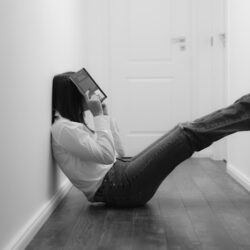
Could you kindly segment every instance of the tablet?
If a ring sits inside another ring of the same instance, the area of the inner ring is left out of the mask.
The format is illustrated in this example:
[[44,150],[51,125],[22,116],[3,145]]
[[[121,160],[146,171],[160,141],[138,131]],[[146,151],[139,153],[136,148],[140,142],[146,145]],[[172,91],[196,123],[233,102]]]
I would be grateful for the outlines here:
[[91,92],[89,93],[93,93],[98,96],[99,96],[101,102],[107,98],[107,96],[87,71],[85,68],[84,68],[70,76],[70,80],[76,85],[80,92],[84,95],[88,89]]

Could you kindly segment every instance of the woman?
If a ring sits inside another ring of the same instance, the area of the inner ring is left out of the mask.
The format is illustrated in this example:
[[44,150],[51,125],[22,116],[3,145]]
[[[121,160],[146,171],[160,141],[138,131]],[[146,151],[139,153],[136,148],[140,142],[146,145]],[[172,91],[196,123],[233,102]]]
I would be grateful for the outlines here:
[[[119,207],[133,207],[143,205],[149,201],[155,193],[161,183],[176,166],[189,157],[196,151],[202,150],[221,138],[236,132],[250,130],[250,94],[244,96],[228,107],[216,111],[192,122],[180,123],[136,156],[128,160],[123,159],[124,153],[116,127],[98,99],[95,95],[90,96],[89,91],[82,96],[69,77],[73,72],[55,76],[53,80],[53,90],[52,139],[53,154],[59,166],[74,185],[85,194],[89,202],[103,202],[107,205]],[[89,128],[84,119],[84,110],[88,110],[93,114],[94,126],[94,131]]]

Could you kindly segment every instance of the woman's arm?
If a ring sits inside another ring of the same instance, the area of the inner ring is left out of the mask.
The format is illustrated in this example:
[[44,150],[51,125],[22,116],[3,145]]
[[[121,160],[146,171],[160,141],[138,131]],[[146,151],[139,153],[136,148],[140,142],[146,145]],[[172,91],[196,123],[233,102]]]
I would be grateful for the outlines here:
[[96,138],[92,137],[89,132],[84,130],[79,124],[64,122],[57,125],[61,127],[53,128],[60,133],[53,133],[57,135],[56,141],[68,152],[77,157],[81,158],[82,160],[105,164],[112,164],[115,160],[115,147],[112,133],[111,131],[109,119],[103,115],[102,105],[99,99],[96,95],[89,96],[89,90],[84,95],[87,107],[93,115],[94,125],[94,129],[96,133]]
[[[125,156],[125,152],[124,148],[120,135],[119,129],[117,123],[115,119],[111,117],[109,117],[110,121],[110,127],[112,134],[114,142],[115,148],[116,151],[119,157],[121,157],[121,158]],[[106,104],[102,104],[103,112],[104,115],[107,116],[108,116],[108,111],[107,106]]]
[[110,126],[114,141],[115,149],[119,157],[123,157],[125,156],[125,152],[123,144],[120,136],[119,129],[117,123],[115,119],[110,117]]
[[110,164],[114,163],[116,154],[115,147],[112,134],[110,127],[109,120],[105,116],[102,115],[94,117],[95,133],[96,131],[96,138],[94,138],[90,135],[88,131],[85,131],[82,127],[75,123],[63,122],[57,125],[54,129],[60,131],[55,138],[56,142],[64,148],[66,152],[70,153],[75,156],[85,161],[90,161],[103,164]]

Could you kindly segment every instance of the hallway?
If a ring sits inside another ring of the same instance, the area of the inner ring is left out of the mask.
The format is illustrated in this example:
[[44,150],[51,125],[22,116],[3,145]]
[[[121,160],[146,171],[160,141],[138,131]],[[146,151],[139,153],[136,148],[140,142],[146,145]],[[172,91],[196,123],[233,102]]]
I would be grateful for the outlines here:
[[[249,68],[250,46],[250,0],[244,0],[92,0],[43,0],[31,1],[1,0],[0,5],[0,27],[1,33],[0,46],[1,84],[0,105],[1,121],[0,130],[1,166],[0,195],[1,199],[0,216],[0,250],[23,250],[29,245],[28,249],[119,249],[159,249],[238,249],[250,249],[250,132],[246,131],[232,135],[195,154],[193,159],[187,161],[173,173],[161,187],[152,201],[146,207],[132,210],[108,210],[101,206],[90,206],[81,192],[74,188],[67,192],[71,188],[71,184],[54,159],[51,144],[52,85],[54,76],[61,73],[86,68],[108,96],[107,103],[109,113],[117,122],[125,148],[126,156],[133,156],[179,123],[193,120],[232,103],[242,96],[250,92],[250,72]],[[227,165],[220,160],[226,159]]]
[[164,182],[152,200],[144,207],[133,209],[108,209],[102,206],[91,206],[78,189],[72,188],[68,194],[28,246],[27,250],[85,249],[89,250],[94,249],[122,250],[155,249],[225,249],[229,250],[244,249],[250,249],[250,195],[226,173],[226,164],[222,161],[214,161],[207,158],[191,158],[179,165]]

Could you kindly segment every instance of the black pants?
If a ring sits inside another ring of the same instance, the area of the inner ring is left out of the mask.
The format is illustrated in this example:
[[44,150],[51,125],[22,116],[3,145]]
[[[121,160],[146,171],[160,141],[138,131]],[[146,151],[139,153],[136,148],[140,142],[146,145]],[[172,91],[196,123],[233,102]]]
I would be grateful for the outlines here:
[[102,184],[95,194],[94,202],[103,202],[110,206],[121,207],[133,207],[143,205],[149,201],[155,193],[162,182],[176,166],[191,156],[195,151],[199,151],[207,147],[216,141],[226,136],[239,131],[246,131],[250,130],[250,94],[242,97],[228,107],[218,110],[191,122],[180,123],[140,153],[129,160],[117,160],[113,166],[104,177]]

